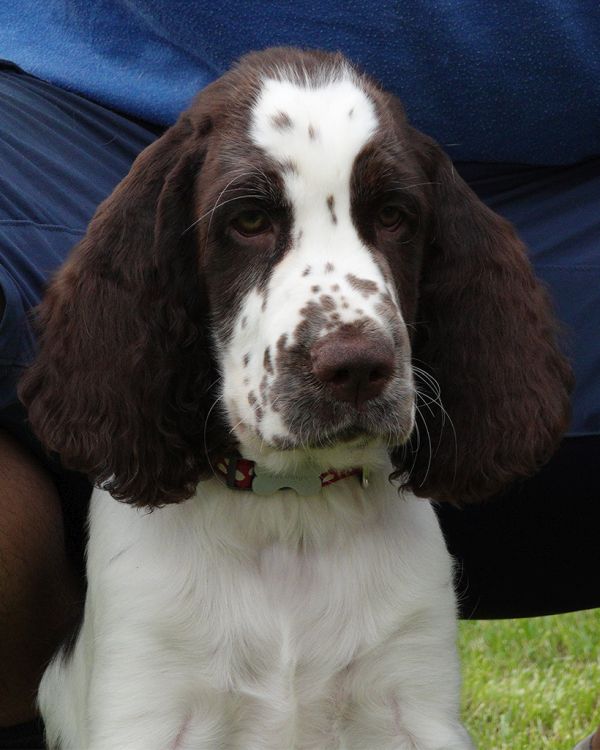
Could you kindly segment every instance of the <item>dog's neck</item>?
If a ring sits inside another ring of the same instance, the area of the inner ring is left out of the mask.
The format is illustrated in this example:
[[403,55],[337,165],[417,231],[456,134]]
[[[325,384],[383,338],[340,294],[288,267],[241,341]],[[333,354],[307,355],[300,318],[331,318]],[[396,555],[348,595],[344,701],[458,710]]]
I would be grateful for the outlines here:
[[259,551],[274,545],[280,545],[293,550],[327,550],[346,545],[352,540],[370,533],[371,528],[384,526],[390,508],[397,506],[399,495],[398,485],[388,480],[393,468],[388,460],[386,464],[370,472],[368,486],[364,487],[358,477],[352,476],[323,487],[311,495],[302,495],[291,488],[278,489],[268,495],[228,488],[220,471],[210,480],[198,484],[195,501],[183,503],[172,512],[180,516],[180,522],[190,531],[196,526],[209,535],[214,544],[220,549],[238,550],[242,557],[255,555]]
[[304,497],[314,496],[323,488],[340,481],[345,480],[360,481],[363,487],[368,486],[368,478],[369,470],[365,467],[354,467],[340,470],[332,469],[321,471],[313,467],[305,466],[292,471],[274,473],[251,460],[235,456],[227,456],[218,460],[215,467],[222,476],[229,488],[252,492],[258,495],[271,495],[281,490],[289,489]]
[[257,436],[249,435],[236,446],[236,450],[227,455],[238,455],[253,463],[258,474],[281,476],[319,476],[323,473],[333,471],[339,474],[356,469],[364,470],[370,475],[381,470],[386,470],[389,464],[389,449],[382,440],[362,438],[323,447],[295,447],[283,450],[269,446]]

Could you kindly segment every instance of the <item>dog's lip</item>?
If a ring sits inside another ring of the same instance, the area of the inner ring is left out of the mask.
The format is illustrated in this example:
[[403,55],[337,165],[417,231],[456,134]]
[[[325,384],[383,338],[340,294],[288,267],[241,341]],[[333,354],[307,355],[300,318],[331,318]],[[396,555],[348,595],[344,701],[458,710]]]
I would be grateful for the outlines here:
[[[364,448],[378,440],[387,440],[390,433],[376,432],[354,425],[329,432],[325,437],[321,435],[313,440],[310,436],[294,435],[286,436],[285,440],[272,445],[269,440],[264,442],[271,448],[281,451],[295,451],[299,449],[310,450],[341,447],[347,449],[359,449]],[[409,436],[398,436],[398,444],[404,442]]]

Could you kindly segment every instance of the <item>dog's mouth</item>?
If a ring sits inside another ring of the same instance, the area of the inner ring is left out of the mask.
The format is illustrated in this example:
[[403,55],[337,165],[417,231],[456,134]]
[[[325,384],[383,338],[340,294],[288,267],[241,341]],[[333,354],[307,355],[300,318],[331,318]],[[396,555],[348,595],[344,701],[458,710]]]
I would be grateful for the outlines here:
[[283,451],[303,449],[310,450],[316,450],[324,448],[347,447],[363,447],[379,437],[367,432],[358,426],[351,426],[335,431],[318,433],[312,437],[305,435],[276,436],[270,443],[270,447]]
[[305,405],[300,401],[290,419],[289,427],[286,431],[269,435],[263,432],[260,425],[238,424],[236,434],[238,441],[238,452],[244,457],[255,461],[274,472],[294,470],[304,466],[319,467],[320,470],[352,468],[356,466],[374,468],[386,460],[390,450],[407,443],[414,425],[414,400],[412,388],[406,383],[401,397],[397,394],[372,401],[360,408],[356,408],[351,405],[328,401],[322,404]]
[[[228,410],[227,419],[231,426],[231,436],[238,441],[240,452],[250,458],[265,451],[299,455],[334,451],[338,453],[376,443],[390,450],[405,444],[411,435],[415,421],[415,393],[410,367],[401,363],[383,393],[367,401],[341,400],[332,397],[330,389],[316,386],[309,373],[297,370],[285,378],[284,387],[274,393],[265,390],[262,402],[256,404],[252,398],[253,412],[239,412],[235,405]],[[252,457],[248,453],[247,446],[251,447]]]
[[412,398],[409,403],[392,405],[388,400],[356,408],[350,405],[326,404],[310,412],[301,419],[290,419],[292,428],[287,435],[275,435],[268,441],[272,447],[283,450],[330,448],[338,446],[365,444],[375,441],[380,441],[392,447],[403,444],[408,440],[414,425]]

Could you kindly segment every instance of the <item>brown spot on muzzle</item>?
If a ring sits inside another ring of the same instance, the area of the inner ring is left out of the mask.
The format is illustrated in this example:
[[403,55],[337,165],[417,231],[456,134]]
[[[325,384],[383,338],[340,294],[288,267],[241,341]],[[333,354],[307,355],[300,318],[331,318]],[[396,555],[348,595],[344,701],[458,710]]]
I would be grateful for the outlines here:
[[325,294],[320,296],[319,301],[323,310],[329,312],[336,310],[336,303],[334,299],[330,296]]
[[346,278],[352,287],[360,292],[365,298],[378,292],[379,288],[376,282],[370,280],[357,277],[353,274],[347,274]]
[[270,347],[267,347],[264,352],[263,363],[264,368],[267,372],[271,374],[273,373],[273,369],[270,352]]

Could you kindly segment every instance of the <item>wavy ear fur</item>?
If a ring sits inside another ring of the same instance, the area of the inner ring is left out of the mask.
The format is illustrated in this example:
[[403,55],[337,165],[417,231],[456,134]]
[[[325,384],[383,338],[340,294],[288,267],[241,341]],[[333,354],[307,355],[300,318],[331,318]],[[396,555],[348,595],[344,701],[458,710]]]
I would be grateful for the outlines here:
[[[438,381],[445,414],[433,404],[420,406],[419,444],[414,453],[397,451],[394,457],[399,472],[411,469],[409,484],[418,495],[458,503],[481,499],[499,492],[510,480],[533,473],[549,459],[568,424],[571,370],[556,344],[557,328],[546,292],[534,277],[525,248],[510,224],[486,207],[455,172],[450,161],[434,141],[413,130],[418,152],[432,185],[433,232],[423,262],[417,330],[421,330],[414,343],[415,364],[426,369]],[[425,390],[425,402],[432,393]]]
[[175,502],[191,495],[200,476],[209,471],[205,445],[219,446],[219,426],[208,421],[214,400],[210,390],[217,377],[211,353],[203,279],[200,274],[195,233],[185,231],[193,222],[194,182],[202,163],[210,120],[206,117],[199,125],[184,114],[177,124],[138,156],[129,174],[99,208],[86,233],[54,280],[39,310],[40,354],[23,379],[19,393],[28,410],[32,427],[46,447],[59,453],[66,466],[83,472],[106,487],[116,497],[141,506]]

